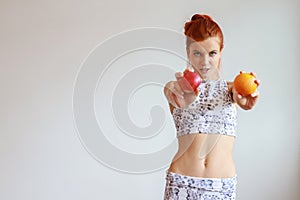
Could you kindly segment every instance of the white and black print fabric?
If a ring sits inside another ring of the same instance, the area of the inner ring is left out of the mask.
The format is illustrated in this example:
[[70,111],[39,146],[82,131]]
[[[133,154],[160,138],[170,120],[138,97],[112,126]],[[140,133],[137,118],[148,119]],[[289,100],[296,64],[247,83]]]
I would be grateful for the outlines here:
[[164,200],[235,200],[236,196],[237,176],[230,178],[203,178],[187,176],[171,172],[167,172],[166,179],[166,184],[164,196]]
[[235,136],[237,121],[237,114],[236,107],[233,102],[232,97],[228,90],[228,86],[226,80],[219,80],[215,81],[209,81],[201,83],[199,87],[199,95],[195,100],[189,107],[185,108],[174,108],[173,113],[173,117],[178,136],[194,133],[213,133],[226,135]]

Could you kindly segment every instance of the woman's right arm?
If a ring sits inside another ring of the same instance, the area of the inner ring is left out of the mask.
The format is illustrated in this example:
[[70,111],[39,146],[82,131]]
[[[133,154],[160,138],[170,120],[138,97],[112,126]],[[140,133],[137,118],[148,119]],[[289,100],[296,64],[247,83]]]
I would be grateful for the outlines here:
[[[169,103],[170,106],[171,104],[170,109],[172,110],[175,108],[173,107],[185,108],[192,103],[195,99],[199,92],[198,88],[196,91],[190,90],[193,92],[185,92],[181,89],[184,88],[191,87],[187,85],[185,85],[189,83],[182,81],[178,81],[179,79],[183,78],[183,74],[181,72],[177,72],[175,75],[177,81],[172,81],[168,82],[165,86],[164,89],[164,93]],[[186,84],[182,86],[180,84]]]
[[167,100],[169,102],[170,108],[170,110],[172,105],[172,108],[173,106],[172,111],[174,107],[180,107],[180,104],[178,98],[183,98],[183,93],[182,93],[179,91],[175,89],[176,81],[171,81],[167,83],[164,88],[164,93]]

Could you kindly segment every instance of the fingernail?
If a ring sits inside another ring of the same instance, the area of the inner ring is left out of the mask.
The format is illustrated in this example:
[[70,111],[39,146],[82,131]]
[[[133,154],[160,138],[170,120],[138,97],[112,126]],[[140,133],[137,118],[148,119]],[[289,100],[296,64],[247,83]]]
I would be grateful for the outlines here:
[[255,92],[251,94],[251,97],[256,97],[257,96],[257,92]]
[[185,98],[181,95],[179,95],[179,98],[183,99]]

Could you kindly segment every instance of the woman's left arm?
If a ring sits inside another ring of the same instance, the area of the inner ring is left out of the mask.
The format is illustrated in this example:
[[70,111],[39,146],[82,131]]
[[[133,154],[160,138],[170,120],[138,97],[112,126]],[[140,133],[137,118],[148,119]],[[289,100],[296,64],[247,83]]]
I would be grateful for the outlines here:
[[[229,91],[232,95],[233,101],[243,109],[245,110],[249,110],[253,108],[258,100],[259,94],[258,90],[254,91],[252,94],[245,96],[243,96],[240,94],[235,90],[233,82],[226,82],[228,83],[228,87]],[[256,79],[255,81],[257,85],[258,87],[260,83],[260,81]],[[255,76],[255,74],[251,72],[252,75]]]

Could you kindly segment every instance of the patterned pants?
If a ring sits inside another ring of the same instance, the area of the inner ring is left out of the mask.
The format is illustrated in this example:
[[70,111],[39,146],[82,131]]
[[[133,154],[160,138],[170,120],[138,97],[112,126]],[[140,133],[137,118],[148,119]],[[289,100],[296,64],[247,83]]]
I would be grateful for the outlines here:
[[188,176],[178,174],[171,172],[167,172],[166,179],[166,185],[165,189],[164,200],[236,200],[236,192],[237,176],[229,178],[204,178]]

